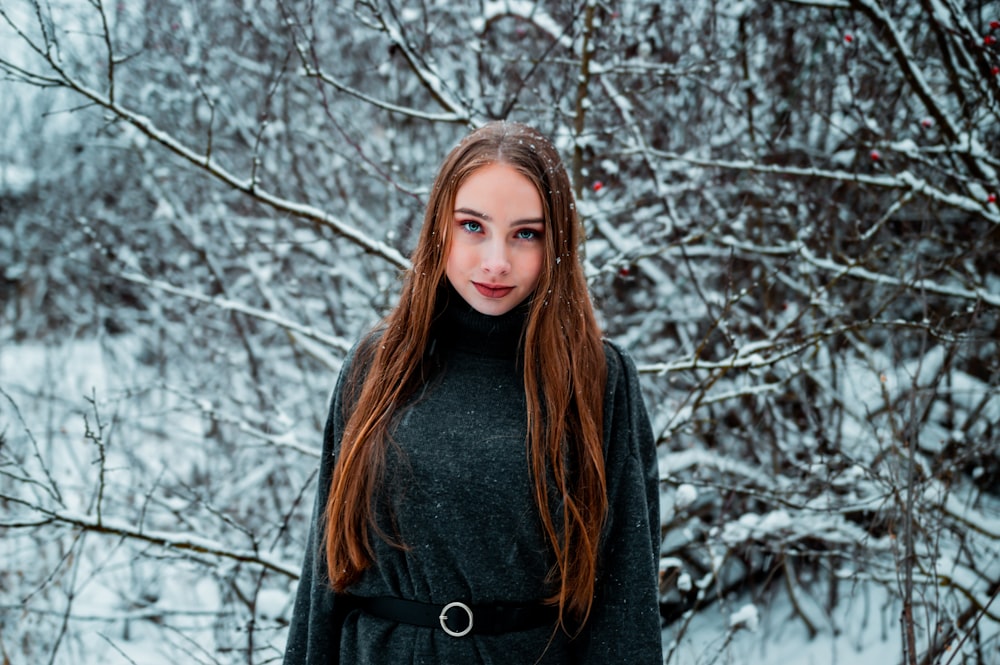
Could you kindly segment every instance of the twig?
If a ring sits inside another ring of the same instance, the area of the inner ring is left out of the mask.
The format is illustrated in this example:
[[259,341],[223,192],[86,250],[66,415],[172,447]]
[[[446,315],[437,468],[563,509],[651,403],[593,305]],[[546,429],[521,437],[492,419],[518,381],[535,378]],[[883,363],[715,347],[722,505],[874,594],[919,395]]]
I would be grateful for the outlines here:
[[58,486],[51,474],[48,464],[43,460],[38,443],[24,419],[17,404],[11,396],[0,386],[0,393],[10,404],[32,446],[34,456],[38,461],[42,471],[47,481],[47,485],[37,484],[59,504],[64,505],[62,496],[59,491]]
[[104,425],[101,421],[96,398],[96,391],[92,388],[92,396],[85,398],[93,409],[97,431],[92,430],[86,414],[83,415],[85,428],[84,437],[94,443],[98,450],[98,456],[99,472],[96,505],[96,518],[99,525],[102,520],[102,511],[105,486],[106,458],[105,446],[103,437]]

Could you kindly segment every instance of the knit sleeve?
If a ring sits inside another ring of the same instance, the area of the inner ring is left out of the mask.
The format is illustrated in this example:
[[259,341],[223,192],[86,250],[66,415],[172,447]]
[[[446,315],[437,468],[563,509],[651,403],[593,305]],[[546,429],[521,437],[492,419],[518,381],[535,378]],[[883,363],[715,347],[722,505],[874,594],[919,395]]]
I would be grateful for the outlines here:
[[574,641],[576,656],[574,662],[592,664],[662,665],[660,620],[657,601],[657,561],[659,553],[660,528],[657,456],[651,427],[640,391],[637,372],[632,359],[621,349],[609,343],[605,347],[608,364],[608,384],[605,399],[605,453],[609,513],[602,540],[593,609],[581,635]]
[[323,547],[323,519],[335,461],[344,426],[344,387],[356,349],[353,349],[344,362],[330,401],[329,412],[324,431],[317,490],[300,578],[294,605],[283,665],[336,665],[339,661],[339,629],[342,618],[337,614]]

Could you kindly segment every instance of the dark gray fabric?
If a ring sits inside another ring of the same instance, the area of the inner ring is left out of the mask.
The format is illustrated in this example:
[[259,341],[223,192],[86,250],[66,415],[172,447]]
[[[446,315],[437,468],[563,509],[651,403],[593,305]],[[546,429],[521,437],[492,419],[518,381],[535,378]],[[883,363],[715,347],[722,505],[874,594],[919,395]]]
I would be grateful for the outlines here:
[[[532,497],[525,445],[525,398],[516,349],[524,318],[524,307],[498,318],[480,315],[461,303],[448,307],[436,327],[435,355],[440,369],[412,404],[400,412],[387,477],[383,527],[391,529],[390,512],[407,550],[398,550],[375,538],[378,565],[368,569],[350,592],[360,595],[387,595],[435,603],[535,602],[552,593],[543,581],[552,561]],[[537,663],[650,664],[662,662],[656,590],[656,561],[659,539],[658,497],[655,447],[633,364],[619,348],[606,346],[609,373],[606,392],[605,447],[610,508],[592,616],[574,641],[548,627],[491,636],[449,637],[444,631],[395,623],[353,611],[344,618],[339,634],[318,531],[343,422],[341,399],[347,362],[335,390],[325,434],[317,500],[284,661],[286,665],[441,663],[525,664]]]

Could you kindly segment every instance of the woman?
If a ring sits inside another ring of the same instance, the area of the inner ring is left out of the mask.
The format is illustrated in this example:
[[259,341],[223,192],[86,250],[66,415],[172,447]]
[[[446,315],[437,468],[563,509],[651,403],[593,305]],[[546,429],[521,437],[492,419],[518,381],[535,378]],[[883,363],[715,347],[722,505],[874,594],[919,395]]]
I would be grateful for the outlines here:
[[632,361],[616,346],[602,342],[577,252],[581,237],[568,177],[552,144],[533,129],[500,121],[474,131],[449,154],[435,179],[418,244],[397,306],[349,355],[336,386],[326,427],[317,501],[285,657],[285,664],[389,663],[662,663],[656,585],[659,526],[655,448]]

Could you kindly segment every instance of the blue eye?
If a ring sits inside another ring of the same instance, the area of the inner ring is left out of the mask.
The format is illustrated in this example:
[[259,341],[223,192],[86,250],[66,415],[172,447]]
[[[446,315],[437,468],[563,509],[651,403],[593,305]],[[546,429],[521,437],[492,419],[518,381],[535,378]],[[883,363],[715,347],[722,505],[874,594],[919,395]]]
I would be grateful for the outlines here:
[[468,232],[473,233],[478,233],[482,231],[482,226],[479,222],[470,220],[468,221],[460,222],[460,226]]
[[540,232],[535,230],[529,229],[522,229],[517,232],[516,237],[522,240],[534,240],[540,238],[541,234]]

